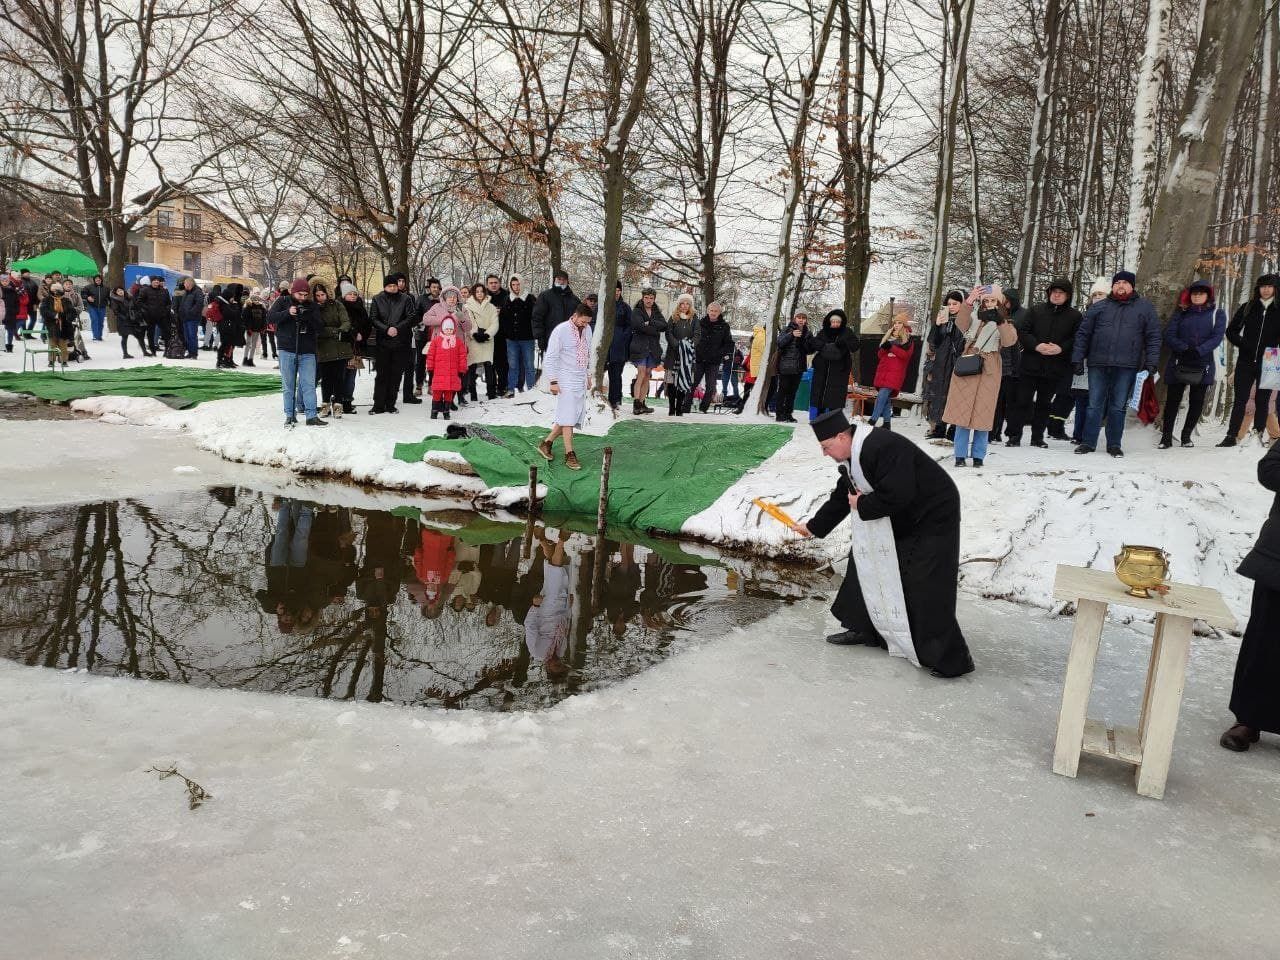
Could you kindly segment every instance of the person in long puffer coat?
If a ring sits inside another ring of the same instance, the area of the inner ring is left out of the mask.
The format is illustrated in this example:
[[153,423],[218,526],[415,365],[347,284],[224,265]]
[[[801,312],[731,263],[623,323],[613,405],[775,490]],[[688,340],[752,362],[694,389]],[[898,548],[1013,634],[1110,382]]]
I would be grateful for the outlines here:
[[859,349],[858,341],[848,328],[846,313],[841,309],[834,309],[828,312],[816,337],[818,348],[812,362],[811,404],[820,414],[827,411],[844,409],[847,402],[849,381],[852,370],[854,353]]
[[[948,431],[943,414],[946,408],[955,360],[964,351],[964,334],[963,329],[967,329],[973,308],[960,290],[952,290],[945,295],[944,304],[926,338],[926,354],[923,395],[926,417],[932,426],[925,439],[945,439]],[[960,324],[963,317],[965,325],[962,330]]]
[[445,420],[450,420],[450,407],[454,397],[462,388],[468,367],[468,347],[463,337],[458,334],[457,325],[452,315],[442,319],[425,350],[432,395],[432,420],[442,414]]
[[489,295],[489,291],[484,284],[477,283],[472,286],[472,296],[465,306],[465,310],[471,322],[472,329],[467,347],[470,364],[467,376],[467,387],[472,401],[478,400],[476,384],[479,375],[483,373],[487,399],[492,400],[498,395],[495,376],[494,358],[495,344],[494,340],[499,328],[499,312]]
[[1181,434],[1181,447],[1193,447],[1192,433],[1200,419],[1207,391],[1214,384],[1216,369],[1214,353],[1225,337],[1226,312],[1216,306],[1213,286],[1205,280],[1197,280],[1181,293],[1178,308],[1168,322],[1164,335],[1164,343],[1170,353],[1164,376],[1167,390],[1163,416],[1161,449],[1171,449],[1174,423],[1184,394],[1189,392],[1188,410]]
[[955,466],[966,466],[971,455],[975,466],[981,467],[985,459],[989,432],[992,428],[1002,380],[1001,350],[1017,341],[1017,332],[1009,318],[1008,304],[999,285],[973,289],[969,299],[971,304],[981,296],[977,317],[958,318],[957,324],[966,336],[963,356],[978,355],[981,359],[981,371],[975,375],[961,376],[954,371],[943,418],[946,423],[955,427]]

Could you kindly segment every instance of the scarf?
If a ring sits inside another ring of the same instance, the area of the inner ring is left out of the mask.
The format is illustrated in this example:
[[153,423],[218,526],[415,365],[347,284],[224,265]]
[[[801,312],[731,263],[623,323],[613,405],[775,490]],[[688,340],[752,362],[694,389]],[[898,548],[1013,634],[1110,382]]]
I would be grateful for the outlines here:
[[53,310],[55,314],[61,314],[64,312],[63,299],[63,295],[53,295]]

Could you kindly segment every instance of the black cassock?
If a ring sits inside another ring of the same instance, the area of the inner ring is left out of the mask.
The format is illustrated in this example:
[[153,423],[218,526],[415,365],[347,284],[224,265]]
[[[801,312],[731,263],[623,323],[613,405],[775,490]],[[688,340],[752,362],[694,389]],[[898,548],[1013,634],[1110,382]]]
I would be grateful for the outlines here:
[[[920,664],[950,678],[971,672],[975,667],[956,618],[956,596],[959,563],[960,497],[954,482],[932,458],[904,436],[875,428],[864,441],[858,465],[874,490],[861,496],[857,511],[863,521],[889,517],[893,530],[907,614],[916,654]],[[831,611],[845,629],[879,637],[863,600],[854,563],[851,559]],[[849,486],[842,476],[831,496],[806,525],[815,536],[824,537],[849,515]],[[871,429],[860,425],[858,431]]]
[[1238,573],[1255,581],[1250,616],[1239,651],[1230,703],[1230,707],[1238,722],[1265,732],[1280,733],[1280,643],[1277,632],[1280,628],[1280,444],[1274,444],[1258,464],[1258,479],[1262,486],[1277,494],[1269,515],[1253,548],[1240,565]]

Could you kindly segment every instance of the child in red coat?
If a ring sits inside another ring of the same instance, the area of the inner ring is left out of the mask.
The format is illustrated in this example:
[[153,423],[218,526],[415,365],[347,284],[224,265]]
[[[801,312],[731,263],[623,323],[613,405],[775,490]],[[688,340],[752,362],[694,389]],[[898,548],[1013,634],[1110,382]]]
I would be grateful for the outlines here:
[[426,365],[430,380],[433,401],[431,415],[432,420],[442,413],[445,420],[450,420],[450,405],[454,396],[462,387],[462,380],[468,368],[466,343],[455,332],[456,328],[454,320],[450,317],[444,320],[423,351],[427,356]]
[[891,429],[893,410],[891,401],[900,391],[907,375],[916,346],[910,339],[911,333],[909,325],[904,317],[898,317],[886,333],[880,344],[876,371],[873,383],[878,392],[869,423],[874,426],[877,419],[881,419],[884,428]]

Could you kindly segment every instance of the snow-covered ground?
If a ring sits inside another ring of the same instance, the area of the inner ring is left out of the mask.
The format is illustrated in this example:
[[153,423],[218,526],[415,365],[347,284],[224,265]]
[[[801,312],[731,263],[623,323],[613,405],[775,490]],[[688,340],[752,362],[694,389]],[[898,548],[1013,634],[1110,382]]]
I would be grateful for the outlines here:
[[[961,614],[979,669],[963,680],[942,683],[878,652],[823,644],[823,603],[815,598],[743,632],[712,640],[614,688],[576,697],[540,714],[495,715],[301,699],[60,673],[0,662],[0,816],[0,956],[140,960],[359,957],[509,957],[569,960],[898,957],[925,960],[1018,958],[1253,960],[1274,955],[1280,924],[1265,893],[1280,884],[1280,752],[1273,737],[1242,757],[1218,748],[1235,650],[1196,640],[1166,800],[1137,798],[1127,768],[1085,758],[1076,781],[1049,772],[1069,621],[995,601],[964,601]],[[1115,625],[1105,636],[1093,714],[1132,723],[1148,648],[1144,637]],[[214,796],[191,812],[182,783],[146,771],[173,764]]]
[[[927,446],[954,474],[964,501],[962,590],[974,597],[1001,597],[1045,609],[1056,608],[1051,593],[1054,566],[1060,562],[1108,568],[1123,542],[1163,545],[1173,556],[1173,579],[1217,587],[1242,622],[1249,609],[1249,583],[1233,573],[1269,510],[1270,496],[1256,483],[1257,446],[1217,450],[1217,433],[1202,429],[1196,449],[1157,450],[1153,430],[1130,421],[1123,461],[1100,454],[1077,458],[1068,444],[1054,443],[1051,450],[991,448],[984,470],[951,468],[950,447]],[[401,406],[399,415],[347,417],[324,428],[284,428],[278,396],[266,396],[206,403],[187,411],[177,411],[149,398],[94,398],[75,402],[74,407],[112,423],[127,423],[186,438],[227,460],[437,496],[485,497],[485,484],[437,465],[404,463],[391,457],[394,444],[444,432],[445,421],[428,419],[429,404]],[[848,534],[841,530],[825,543],[804,543],[750,503],[757,496],[776,502],[797,518],[807,517],[828,494],[835,472],[801,423],[792,442],[726,492],[713,506],[687,520],[683,532],[691,537],[770,556],[834,559],[846,555]],[[511,401],[499,400],[463,408],[453,421],[543,425],[554,407],[550,395],[536,391]],[[97,345],[92,366],[125,366],[112,343]],[[524,487],[488,492],[487,501],[509,506],[522,502]],[[605,433],[613,421],[610,412],[594,404],[587,431]],[[900,417],[895,427],[922,443],[924,427],[919,421]],[[373,377],[361,374],[356,401],[366,411]],[[18,367],[17,353],[0,355],[0,369]],[[692,415],[687,421],[725,422],[726,415]],[[765,422],[764,418],[746,414],[733,422]],[[198,364],[212,367],[212,354],[203,353]],[[270,373],[273,363],[256,370]]]

